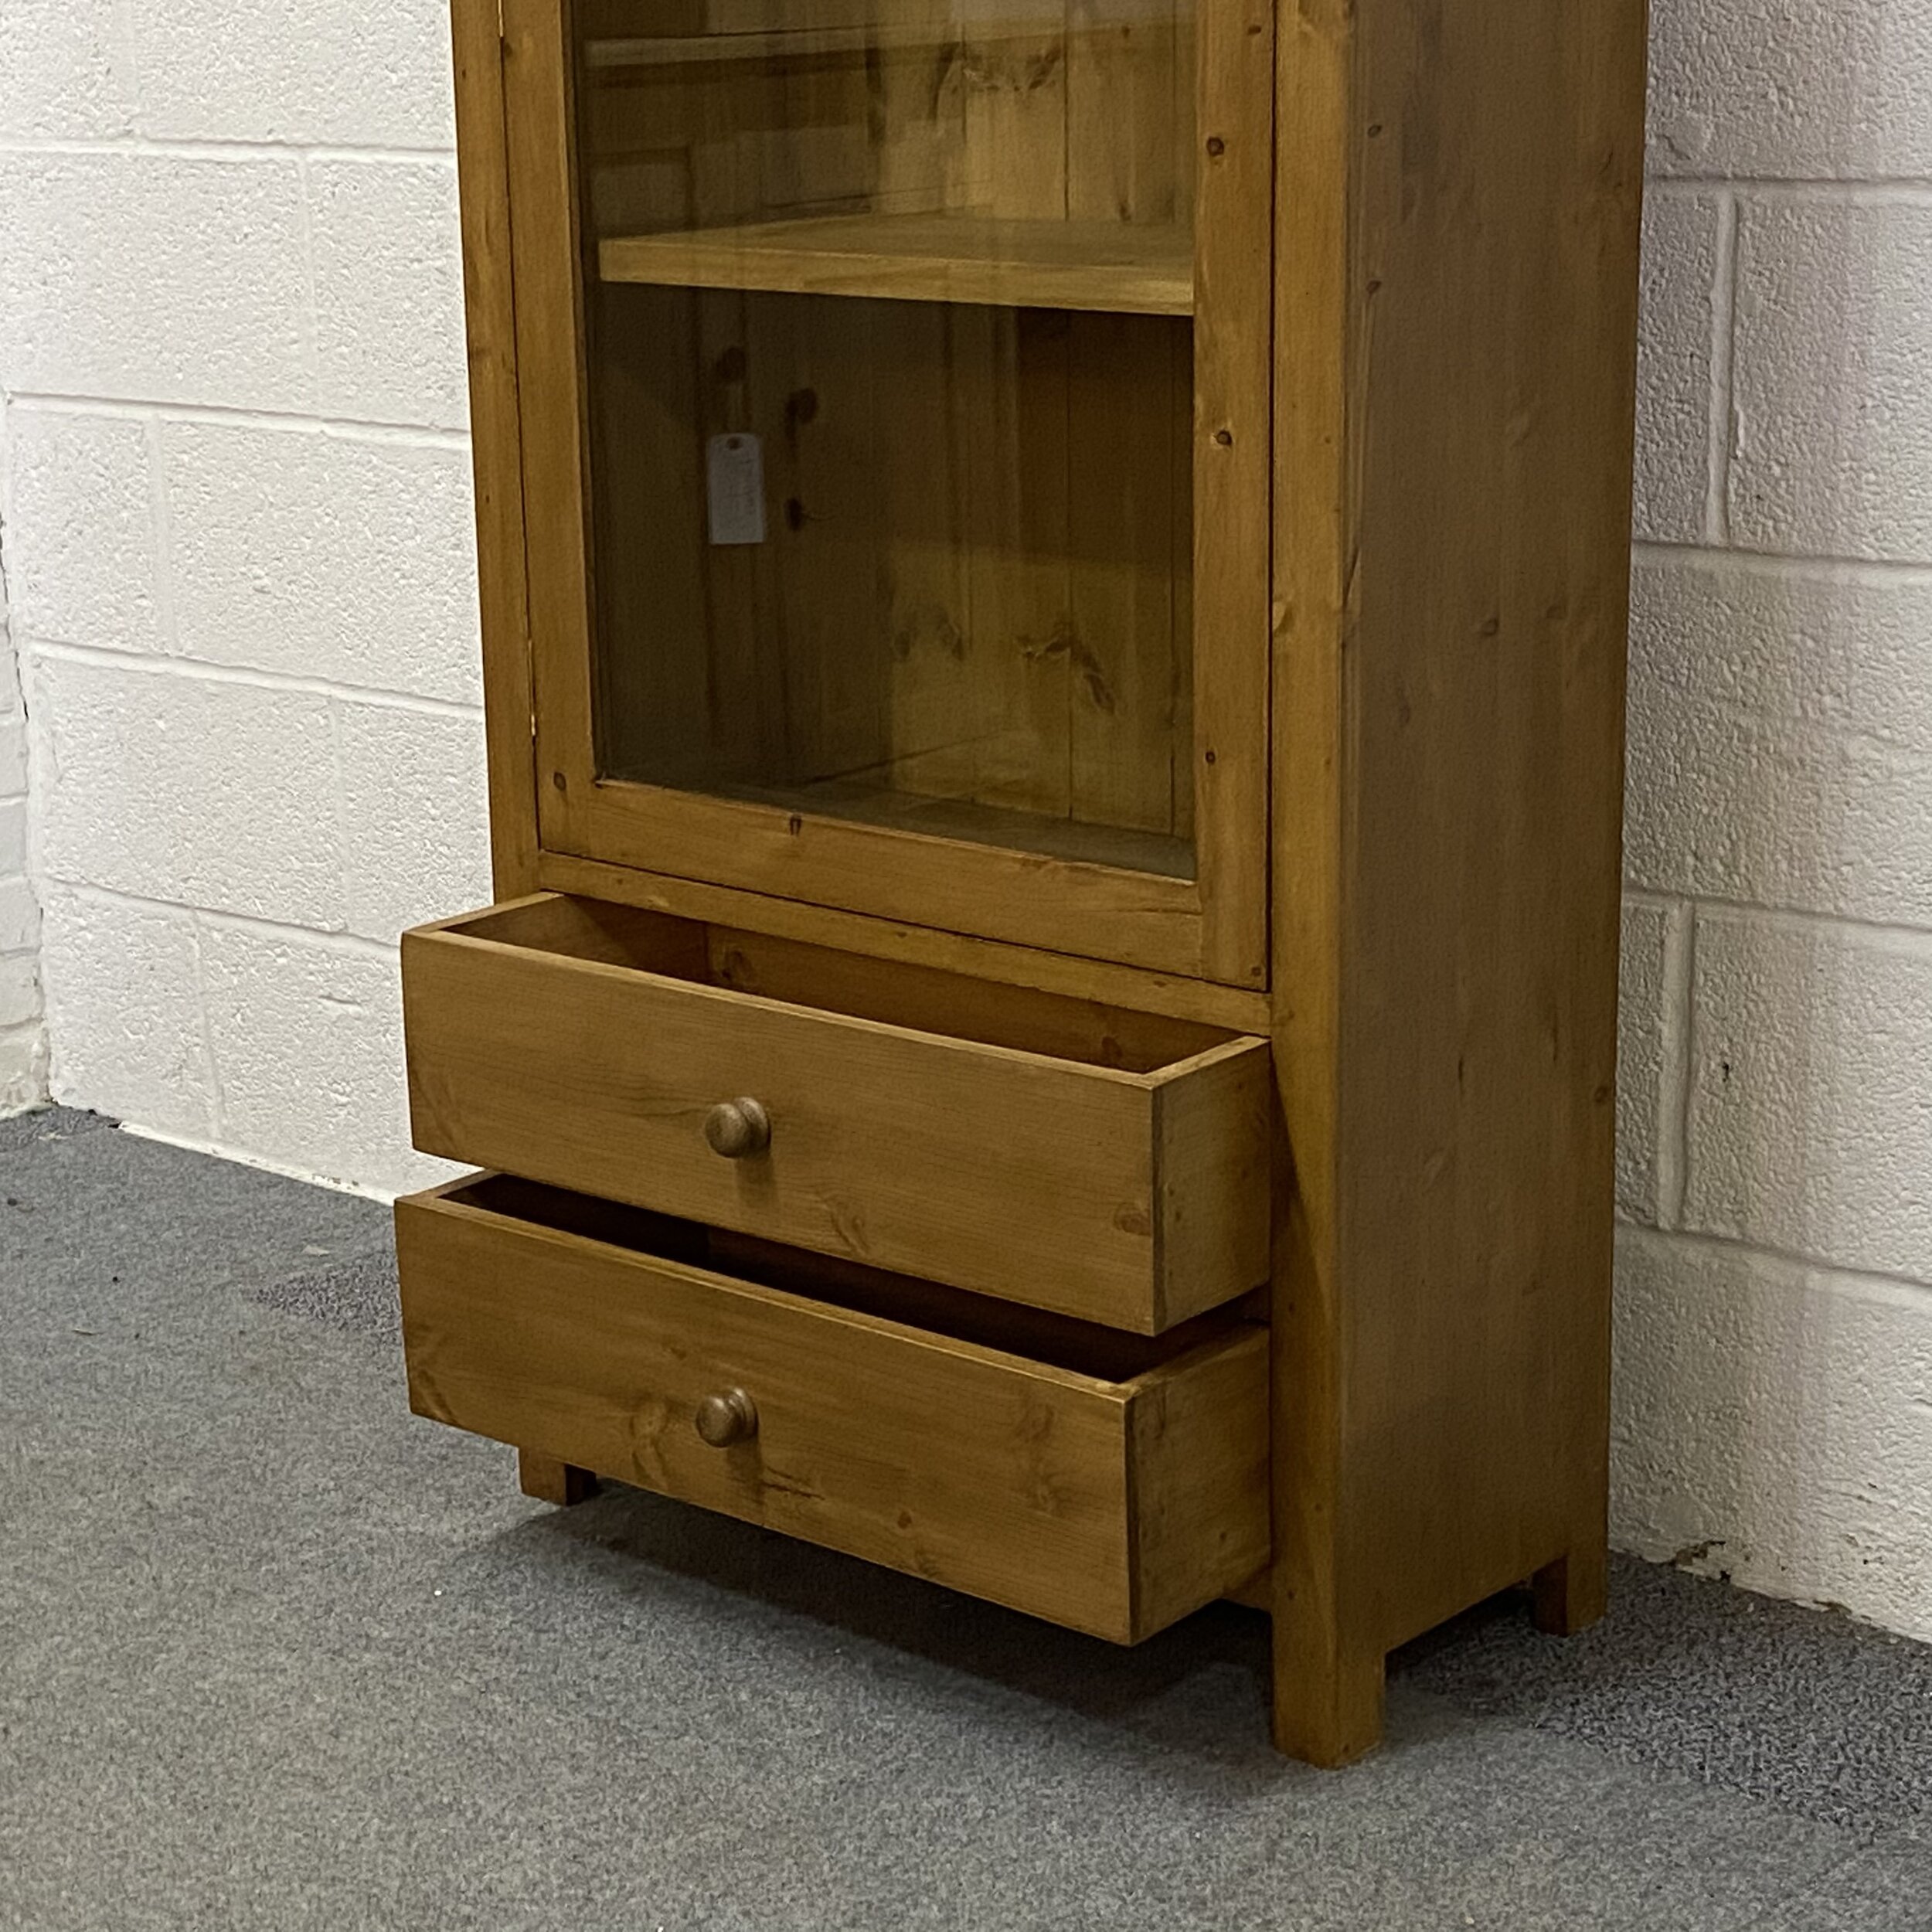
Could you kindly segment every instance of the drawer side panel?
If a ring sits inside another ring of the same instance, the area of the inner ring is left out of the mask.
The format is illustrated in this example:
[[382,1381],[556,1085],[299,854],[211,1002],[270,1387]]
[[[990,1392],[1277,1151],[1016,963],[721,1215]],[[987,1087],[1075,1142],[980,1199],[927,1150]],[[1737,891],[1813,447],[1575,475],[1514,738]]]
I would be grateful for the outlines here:
[[1270,1550],[1267,1341],[1265,1330],[1254,1329],[1228,1346],[1188,1357],[1152,1377],[1134,1395],[1131,1431],[1134,1623],[1139,1634],[1149,1634],[1249,1582],[1267,1564]]

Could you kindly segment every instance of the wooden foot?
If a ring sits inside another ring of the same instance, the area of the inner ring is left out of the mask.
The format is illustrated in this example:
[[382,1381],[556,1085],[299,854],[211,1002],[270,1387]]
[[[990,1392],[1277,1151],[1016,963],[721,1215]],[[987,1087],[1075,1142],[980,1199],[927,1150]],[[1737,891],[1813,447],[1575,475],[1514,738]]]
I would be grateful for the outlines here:
[[1272,1732],[1275,1748],[1284,1754],[1321,1767],[1336,1767],[1353,1762],[1376,1747],[1382,1738],[1386,1659],[1381,1655],[1312,1658],[1284,1640],[1284,1620],[1277,1615],[1273,1662]]
[[523,1495],[566,1508],[585,1502],[597,1492],[597,1478],[593,1472],[536,1451],[520,1449],[518,1452],[519,1483]]
[[1533,1621],[1536,1628],[1548,1634],[1567,1636],[1576,1633],[1600,1619],[1607,1607],[1607,1552],[1602,1545],[1577,1549],[1536,1572],[1532,1580]]

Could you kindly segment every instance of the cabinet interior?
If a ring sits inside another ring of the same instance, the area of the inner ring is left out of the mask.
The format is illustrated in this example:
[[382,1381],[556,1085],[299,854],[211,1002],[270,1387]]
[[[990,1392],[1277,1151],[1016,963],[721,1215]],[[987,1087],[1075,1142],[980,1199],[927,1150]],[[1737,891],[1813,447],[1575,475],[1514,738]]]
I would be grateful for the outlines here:
[[[1172,0],[1119,0],[1074,15],[1005,1],[985,19],[954,0],[894,5],[887,22],[847,0],[716,0],[691,7],[604,0],[577,9],[577,131],[587,355],[599,774],[1187,879],[1193,873],[1194,20]],[[726,528],[714,493],[730,486],[756,499]]]

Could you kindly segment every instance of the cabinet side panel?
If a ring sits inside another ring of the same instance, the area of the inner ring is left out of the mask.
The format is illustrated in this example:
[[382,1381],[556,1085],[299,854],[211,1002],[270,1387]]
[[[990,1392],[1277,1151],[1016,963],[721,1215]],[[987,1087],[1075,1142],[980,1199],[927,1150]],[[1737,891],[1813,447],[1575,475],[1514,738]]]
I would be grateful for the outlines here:
[[[1284,253],[1312,243],[1342,269],[1329,315],[1342,357],[1324,420],[1284,442],[1321,469],[1311,501],[1281,521],[1283,690],[1310,695],[1300,777],[1285,781],[1315,851],[1285,854],[1277,879],[1281,985],[1311,964],[1309,1008],[1284,1013],[1290,1134],[1314,1165],[1300,1180],[1307,1256],[1283,1261],[1291,1308],[1283,1403],[1305,1382],[1304,1451],[1327,1484],[1304,1508],[1300,1549],[1332,1626],[1389,1647],[1567,1552],[1600,1551],[1604,1534],[1624,668],[1645,19],[1642,0],[1512,0],[1455,9],[1432,0],[1309,3],[1333,46],[1346,183],[1315,184],[1306,208],[1284,184]],[[1335,777],[1325,801],[1311,766],[1332,753]],[[1324,430],[1342,438],[1342,461],[1325,467]]]
[[488,762],[492,847],[495,893],[499,898],[518,897],[538,889],[532,705],[509,195],[500,39],[496,0],[452,0],[452,24]]
[[1351,1312],[1348,1451],[1375,1506],[1363,1512],[1369,1620],[1393,1644],[1604,1532],[1624,690],[1645,24],[1642,0],[1517,0],[1480,7],[1379,0],[1359,10],[1359,196],[1353,248],[1359,490],[1354,639],[1342,679],[1352,764],[1344,788],[1340,1221]]

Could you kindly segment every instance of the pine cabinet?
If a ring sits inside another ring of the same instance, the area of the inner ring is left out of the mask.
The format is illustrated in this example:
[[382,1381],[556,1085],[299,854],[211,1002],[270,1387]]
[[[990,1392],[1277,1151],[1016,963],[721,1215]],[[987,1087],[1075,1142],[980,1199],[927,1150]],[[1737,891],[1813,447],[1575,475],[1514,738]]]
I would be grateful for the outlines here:
[[397,1209],[411,1400],[420,1412],[516,1445],[530,1491],[567,1502],[599,1477],[641,1485],[1123,1642],[1235,1594],[1274,1618],[1275,1737],[1285,1751],[1336,1764],[1375,1742],[1386,1653],[1480,1598],[1524,1581],[1549,1628],[1594,1617],[1603,1595],[1621,723],[1644,46],[1641,1],[1429,0],[454,0],[497,904],[405,937],[405,1018],[417,1145],[483,1172]]

